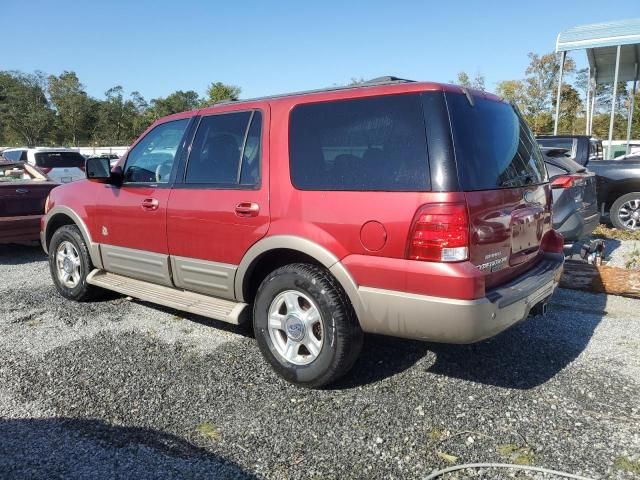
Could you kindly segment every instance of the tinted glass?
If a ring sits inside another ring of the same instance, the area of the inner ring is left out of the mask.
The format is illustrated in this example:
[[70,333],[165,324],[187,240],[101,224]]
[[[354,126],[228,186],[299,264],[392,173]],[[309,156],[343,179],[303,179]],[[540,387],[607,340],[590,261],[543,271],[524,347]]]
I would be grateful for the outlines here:
[[48,168],[71,168],[69,167],[83,168],[85,161],[84,157],[80,153],[74,152],[42,152],[38,153],[35,153],[35,159],[37,167]]
[[573,150],[574,140],[570,138],[538,138],[537,142],[540,146],[547,147],[561,148],[569,150],[570,154]]
[[456,161],[462,186],[466,191],[516,187],[532,184],[539,184],[547,181],[547,174],[540,150],[527,124],[510,104],[478,97],[474,97],[473,106],[464,94],[448,93],[446,97],[450,113],[453,135]]
[[261,129],[261,112],[255,111],[247,136],[243,153],[240,180],[240,185],[257,185],[259,182],[260,173]]
[[296,188],[308,190],[401,191],[424,191],[430,189],[426,139],[424,121],[419,95],[394,95],[388,96],[300,105],[293,110],[290,121],[290,165],[292,182]]
[[188,123],[190,119],[182,119],[161,124],[157,126],[143,137],[129,153],[126,160],[124,176],[125,182],[134,183],[165,183],[169,181],[176,154]]
[[250,111],[215,115],[203,117],[199,125],[193,144],[188,162],[185,181],[189,183],[218,184],[234,185],[238,183],[241,151],[251,115]]

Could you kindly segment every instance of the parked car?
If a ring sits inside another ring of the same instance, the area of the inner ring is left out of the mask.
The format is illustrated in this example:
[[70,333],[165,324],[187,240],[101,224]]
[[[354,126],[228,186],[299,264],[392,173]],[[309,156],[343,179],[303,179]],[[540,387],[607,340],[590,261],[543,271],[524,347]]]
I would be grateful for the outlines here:
[[568,150],[570,158],[575,159],[573,160],[585,167],[590,160],[603,160],[603,150],[602,141],[586,135],[540,135],[535,138],[541,147],[558,148],[562,148]]
[[[578,139],[572,148],[570,155],[576,162],[586,167],[596,175],[598,206],[602,221],[609,221],[617,228],[632,231],[640,230],[640,155],[629,155],[612,160],[602,160],[601,149],[598,141],[589,141],[590,149],[584,147],[585,141],[583,135],[570,138]],[[566,148],[565,137],[553,137],[538,137],[538,142],[541,146]]]
[[45,174],[36,168],[22,162],[10,162],[5,160],[0,162],[0,243],[9,243],[39,240],[40,221],[44,213],[45,200],[50,191],[58,185],[47,178]]
[[12,148],[4,151],[3,156],[8,159],[14,161],[23,161],[37,167],[48,175],[53,180],[60,183],[67,183],[85,178],[84,170],[85,158],[77,151],[72,149],[58,148]]
[[570,153],[565,149],[543,147],[541,149],[545,157],[545,162],[550,179],[553,197],[553,228],[563,235],[566,244],[572,244],[590,235],[600,222],[600,215],[598,209],[595,174],[569,157]]
[[106,159],[87,160],[87,180],[61,186],[51,193],[41,235],[55,287],[67,299],[85,301],[105,289],[235,324],[252,317],[255,336],[263,355],[280,375],[299,386],[315,387],[330,383],[349,370],[359,353],[364,332],[449,343],[472,343],[488,338],[525,319],[531,312],[542,313],[557,284],[563,264],[563,239],[551,227],[551,190],[542,156],[528,127],[515,108],[493,95],[452,86],[387,78],[350,87],[232,102],[161,118],[145,131],[112,172]]

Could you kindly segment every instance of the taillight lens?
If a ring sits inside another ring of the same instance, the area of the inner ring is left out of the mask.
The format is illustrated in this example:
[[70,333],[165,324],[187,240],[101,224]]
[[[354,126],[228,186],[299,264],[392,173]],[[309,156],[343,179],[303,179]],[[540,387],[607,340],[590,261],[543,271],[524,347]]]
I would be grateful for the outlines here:
[[564,175],[557,177],[553,180],[551,184],[551,188],[569,188],[573,186],[575,181],[576,181],[575,177],[568,175]]
[[563,253],[564,247],[564,239],[563,235],[556,231],[552,229],[547,232],[542,239],[540,248],[543,251],[551,253]]
[[469,251],[469,225],[466,204],[430,204],[424,205],[417,211],[411,228],[407,251],[407,258],[415,260],[446,262],[456,262],[468,259]]
[[50,201],[50,197],[49,194],[46,198],[44,206],[44,213],[47,214],[51,207]]

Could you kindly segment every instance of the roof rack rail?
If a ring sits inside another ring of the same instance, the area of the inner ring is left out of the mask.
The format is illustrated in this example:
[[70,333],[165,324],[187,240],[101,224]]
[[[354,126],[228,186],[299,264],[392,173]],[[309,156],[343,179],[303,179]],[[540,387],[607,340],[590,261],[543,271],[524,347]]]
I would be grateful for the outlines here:
[[405,79],[393,76],[382,76],[378,77],[358,83],[354,86],[361,85],[382,84],[387,83],[407,83],[416,82],[413,80]]
[[335,86],[318,89],[278,94],[252,98],[231,100],[227,99],[216,102],[203,108],[207,108],[232,103],[241,103],[262,100],[268,100],[309,94],[361,88],[380,85],[402,83],[408,83],[417,82],[414,80],[410,80],[392,76],[383,76],[350,85]]

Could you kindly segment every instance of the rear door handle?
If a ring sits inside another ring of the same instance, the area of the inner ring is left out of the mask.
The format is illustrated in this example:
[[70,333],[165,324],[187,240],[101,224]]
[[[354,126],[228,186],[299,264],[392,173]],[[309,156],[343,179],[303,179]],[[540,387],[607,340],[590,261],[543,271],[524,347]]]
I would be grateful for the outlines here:
[[29,189],[21,188],[19,188],[14,191],[19,194],[24,194],[29,193]]
[[144,200],[143,200],[141,205],[144,211],[145,210],[152,211],[157,210],[159,206],[159,201],[156,199],[152,198],[148,198]]
[[258,216],[260,208],[258,204],[253,202],[242,202],[237,204],[235,208],[235,212],[238,217],[254,217]]

